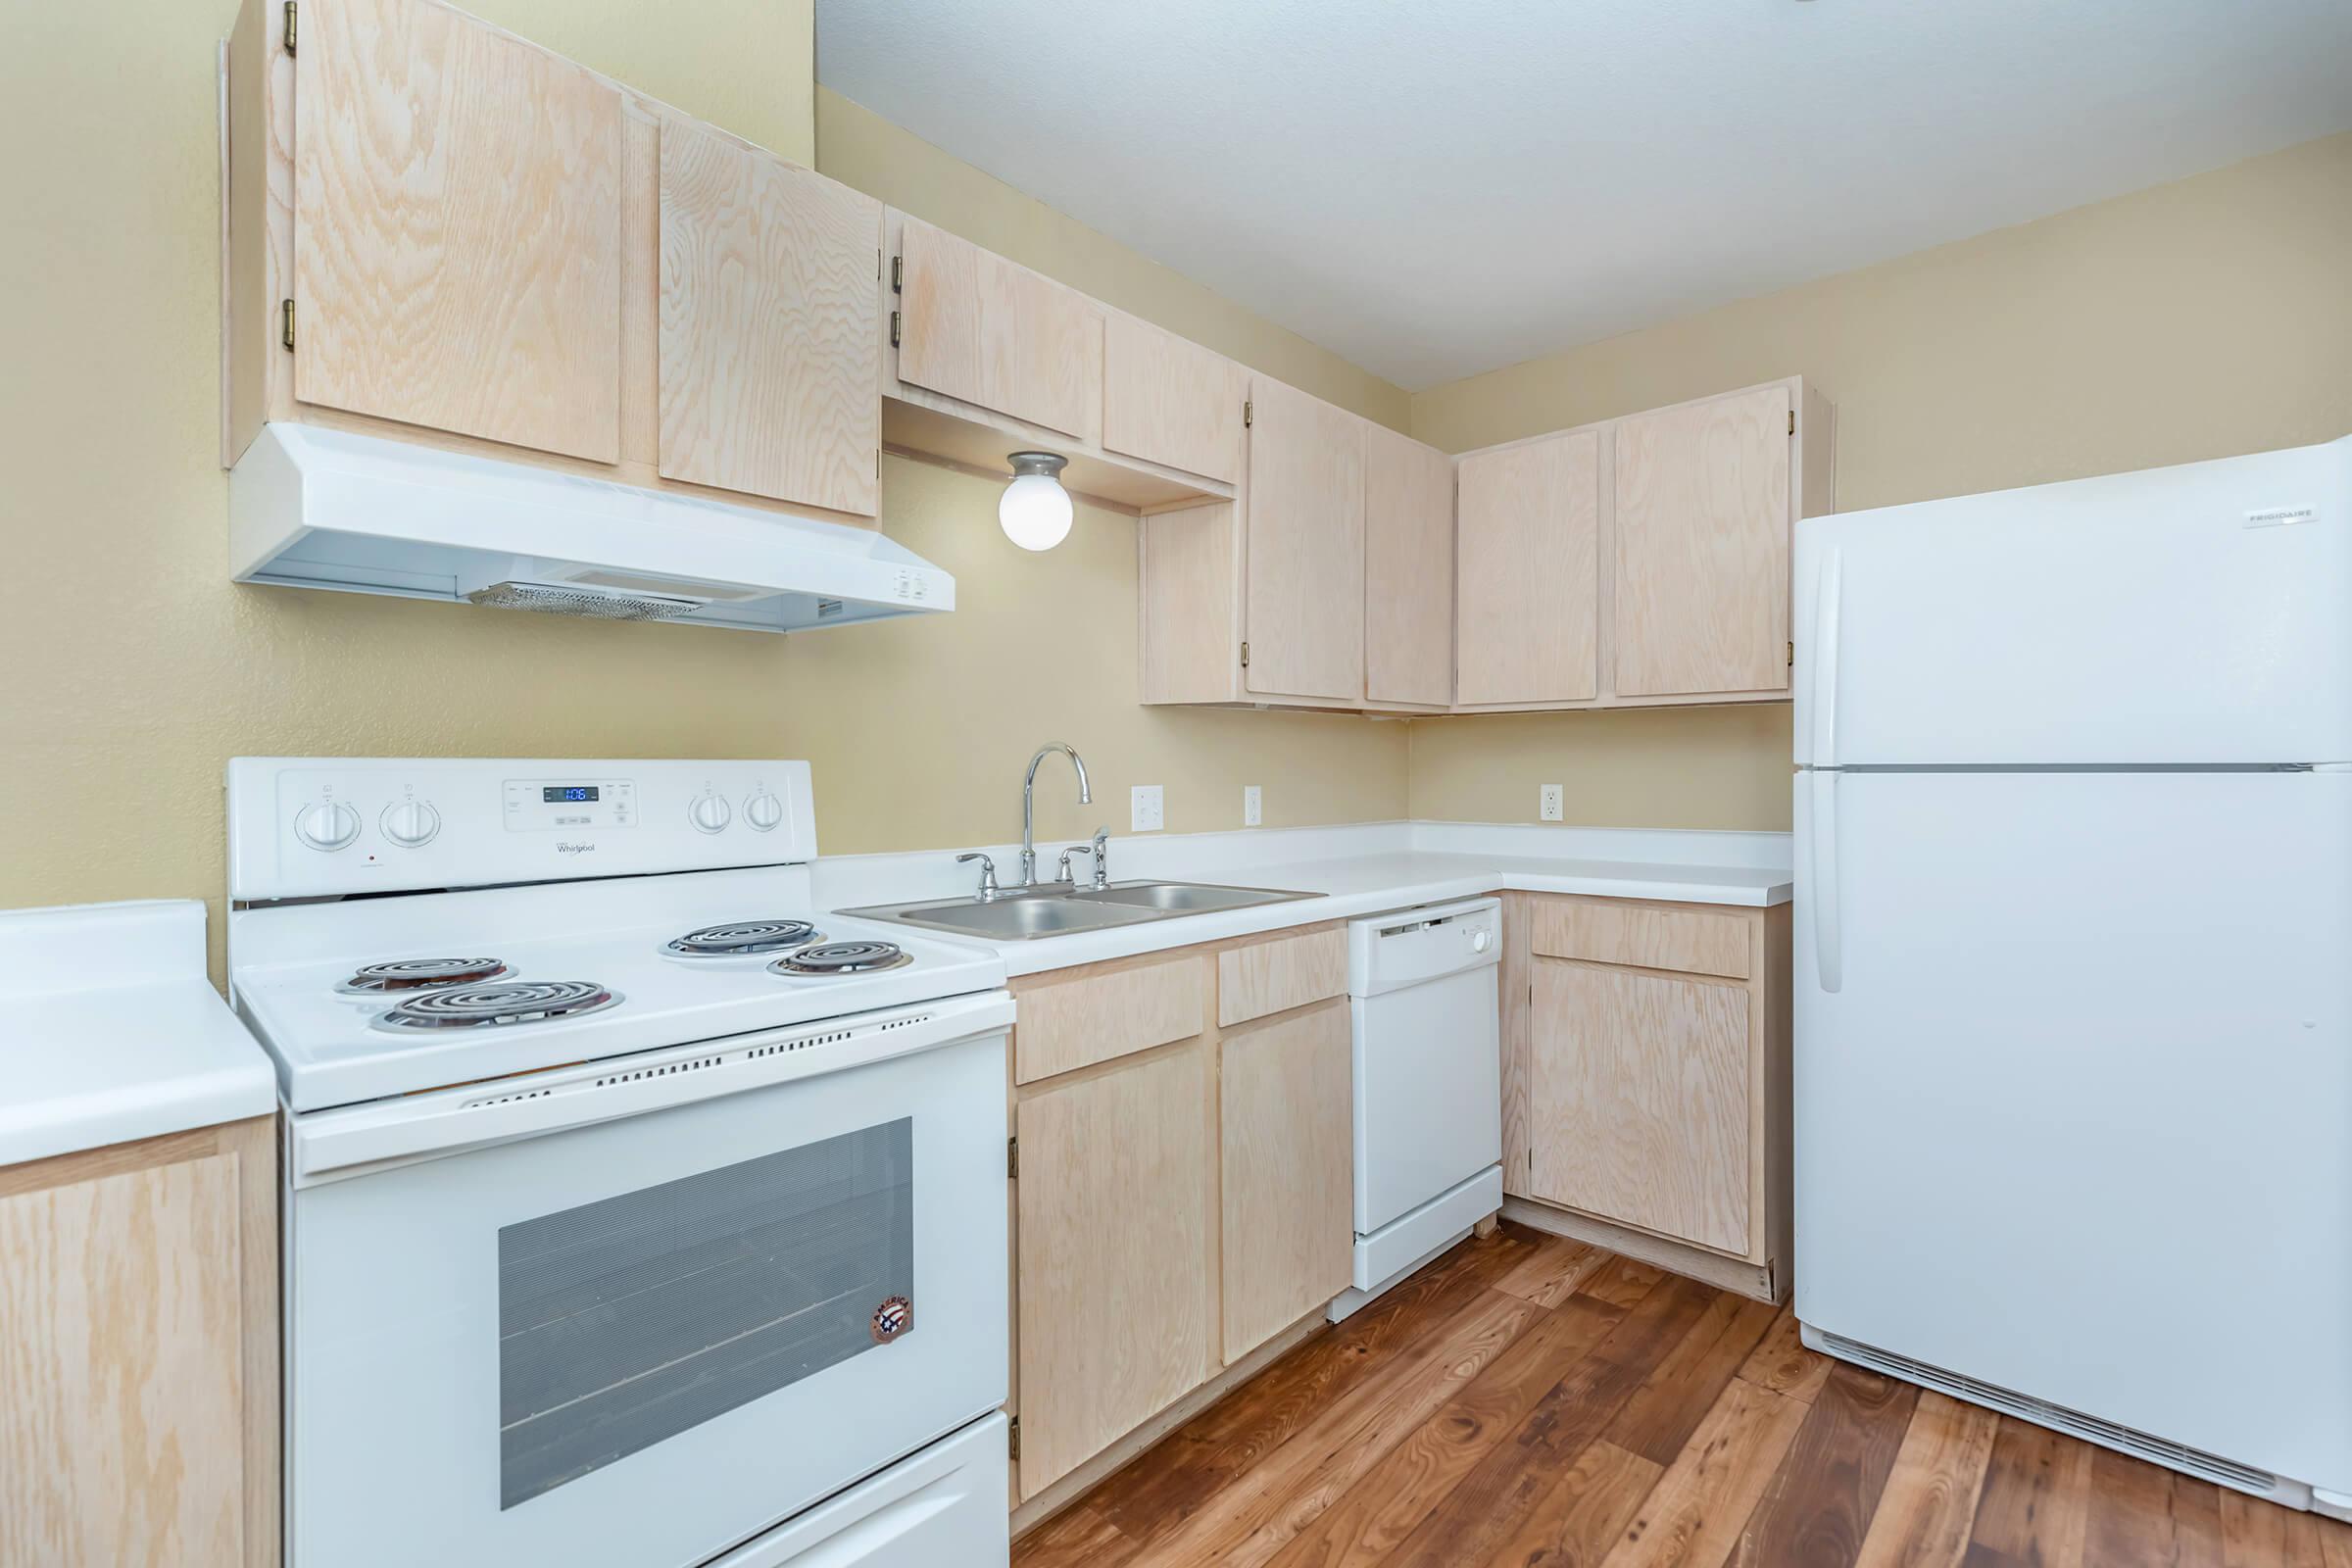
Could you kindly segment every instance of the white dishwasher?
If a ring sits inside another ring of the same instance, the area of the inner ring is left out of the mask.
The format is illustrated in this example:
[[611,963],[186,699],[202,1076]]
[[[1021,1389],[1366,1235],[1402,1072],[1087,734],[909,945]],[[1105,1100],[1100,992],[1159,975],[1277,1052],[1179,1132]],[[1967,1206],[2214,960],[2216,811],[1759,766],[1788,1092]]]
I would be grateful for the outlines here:
[[1348,928],[1352,1038],[1354,1164],[1354,1287],[1331,1305],[1331,1319],[1345,1318],[1501,1207],[1498,1007],[1499,903],[1490,898],[1407,909],[1351,921]]

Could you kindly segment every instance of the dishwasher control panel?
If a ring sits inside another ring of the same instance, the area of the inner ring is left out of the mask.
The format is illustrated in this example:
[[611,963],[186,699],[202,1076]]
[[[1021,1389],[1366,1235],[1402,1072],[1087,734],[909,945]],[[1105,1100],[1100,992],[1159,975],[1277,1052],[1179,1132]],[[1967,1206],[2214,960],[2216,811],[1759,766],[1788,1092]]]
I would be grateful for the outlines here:
[[1349,924],[1349,991],[1352,996],[1367,997],[1498,961],[1501,942],[1499,902],[1488,898],[1423,906],[1356,919]]

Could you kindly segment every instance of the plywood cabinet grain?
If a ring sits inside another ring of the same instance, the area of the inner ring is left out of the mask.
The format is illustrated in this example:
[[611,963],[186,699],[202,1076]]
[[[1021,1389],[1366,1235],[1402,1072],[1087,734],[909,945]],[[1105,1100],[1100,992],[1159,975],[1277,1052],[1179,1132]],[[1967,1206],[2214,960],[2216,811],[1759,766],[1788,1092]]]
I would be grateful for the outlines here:
[[906,218],[900,234],[899,380],[1073,437],[1091,438],[1102,423],[1102,320],[1100,311],[1075,290],[914,218]]
[[1596,696],[1599,437],[1585,428],[1463,457],[1458,466],[1457,703],[1464,707],[1579,702]]
[[1785,1297],[1790,1282],[1789,910],[1542,894],[1506,895],[1501,974],[1506,1214],[1765,1298]]
[[0,1168],[0,1565],[170,1563],[175,1568],[273,1568],[279,1559],[277,1190],[273,1121],[264,1118]]
[[1535,1197],[1718,1250],[1743,1254],[1749,1248],[1749,1040],[1747,995],[1740,987],[1553,960],[1540,960],[1535,966],[1530,1095],[1538,1127],[1529,1189]]
[[1441,710],[1452,703],[1455,547],[1454,464],[1447,455],[1379,425],[1366,426],[1365,566],[1365,695],[1368,706]]
[[1218,953],[1218,1023],[1228,1026],[1345,994],[1348,983],[1348,942],[1345,927],[1334,924],[1303,932],[1288,932],[1231,945]]
[[1348,1004],[1343,998],[1222,1036],[1220,1069],[1223,1357],[1234,1361],[1303,1315],[1323,1306],[1350,1285],[1352,1258],[1352,1144],[1350,1037]]
[[610,82],[446,7],[410,0],[305,0],[294,71],[293,207],[294,396],[313,404],[611,465],[620,457],[622,163],[622,96]]
[[667,478],[867,515],[877,509],[880,437],[878,277],[883,209],[873,198],[680,121],[660,126],[660,472]]
[[1790,385],[1779,383],[1618,419],[1613,427],[1615,554],[1612,606],[1614,690],[1624,697],[1683,697],[1787,691],[1789,662],[1788,566],[1793,499],[1791,482],[1794,407]]
[[1017,1111],[1021,1158],[1016,1186],[1018,1396],[1022,1431],[1020,1494],[1031,1497],[1205,1379],[1216,1363],[1210,1282],[1214,1152],[1205,1051],[1197,1047],[1136,1058],[1023,1098]]
[[1243,406],[1247,398],[1248,374],[1231,360],[1123,313],[1104,312],[1102,445],[1110,450],[1230,483],[1239,478],[1243,458]]
[[1253,411],[1245,492],[1245,687],[1250,694],[1360,705],[1364,684],[1364,621],[1365,423],[1357,416],[1277,382],[1257,377],[1250,392]]
[[1200,1034],[1203,1025],[1203,964],[1196,955],[1179,956],[1084,967],[1075,973],[1023,982],[1018,993],[1018,1018],[1013,1041],[1015,1082],[1028,1083]]

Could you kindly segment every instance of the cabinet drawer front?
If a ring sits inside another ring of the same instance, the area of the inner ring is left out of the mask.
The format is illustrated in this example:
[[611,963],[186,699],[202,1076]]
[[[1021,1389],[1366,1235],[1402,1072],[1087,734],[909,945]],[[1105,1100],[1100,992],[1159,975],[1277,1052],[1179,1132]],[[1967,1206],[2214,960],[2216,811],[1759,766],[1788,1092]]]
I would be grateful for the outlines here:
[[1348,955],[1345,929],[1333,927],[1228,950],[1219,955],[1218,1024],[1228,1026],[1345,994],[1348,980]]
[[1537,955],[1742,979],[1750,977],[1750,917],[1743,914],[1568,900],[1539,903],[1533,924],[1533,948]]
[[1066,980],[1053,981],[1017,992],[1017,1019],[1013,1037],[1016,1083],[1028,1083],[1199,1034],[1202,1028],[1200,960],[1186,956]]
[[1740,1256],[1751,1252],[1751,1085],[1747,992],[1737,986],[1538,960],[1534,986],[1530,1188],[1534,1196],[1614,1221]]

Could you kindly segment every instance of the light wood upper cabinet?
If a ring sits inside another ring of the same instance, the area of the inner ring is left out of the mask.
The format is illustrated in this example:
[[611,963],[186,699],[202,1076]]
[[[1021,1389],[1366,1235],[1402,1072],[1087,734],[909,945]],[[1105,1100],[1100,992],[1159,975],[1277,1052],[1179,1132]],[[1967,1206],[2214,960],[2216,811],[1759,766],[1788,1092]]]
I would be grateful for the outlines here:
[[1747,993],[1740,987],[1554,960],[1535,964],[1530,1090],[1534,1121],[1543,1133],[1534,1143],[1529,1190],[1538,1198],[1718,1250],[1742,1255],[1749,1250],[1749,1029]]
[[1352,1266],[1351,1055],[1348,1004],[1341,998],[1225,1034],[1221,1042],[1222,1352],[1229,1363],[1349,1288]]
[[1619,419],[1614,426],[1615,559],[1612,640],[1616,693],[1631,698],[1787,691],[1788,676],[1788,567],[1791,515],[1791,445],[1795,430],[1790,386],[1776,384]]
[[1599,509],[1599,437],[1592,429],[1579,429],[1466,456],[1458,464],[1457,704],[1466,706],[1577,702],[1597,696],[1597,548]]
[[280,1559],[277,1201],[274,1119],[266,1117],[0,1168],[0,1565],[170,1563],[174,1568],[275,1568]]
[[1155,1054],[1023,1098],[1017,1111],[1021,1170],[1016,1184],[1018,1396],[1022,1430],[1019,1481],[1024,1499],[1038,1493],[1204,1380],[1216,1364],[1210,1273],[1214,1152],[1205,1048]]
[[1362,701],[1364,676],[1364,612],[1365,422],[1352,414],[1277,382],[1258,377],[1252,384],[1253,413],[1245,494],[1245,638],[1250,648],[1243,685],[1252,694],[1354,704]]
[[1230,483],[1240,478],[1243,457],[1243,409],[1249,382],[1245,371],[1230,360],[1120,312],[1104,315],[1102,444],[1105,449]]
[[1379,425],[1366,426],[1365,615],[1365,694],[1369,705],[1443,709],[1452,702],[1455,542],[1455,466],[1449,456]]
[[864,515],[877,511],[881,352],[877,283],[882,228],[882,205],[858,191],[674,120],[660,128],[660,472],[665,477]]
[[1089,439],[1100,425],[1102,389],[1102,317],[1085,295],[913,218],[906,218],[901,234],[898,377],[902,381],[1068,435]]
[[611,465],[620,457],[622,230],[622,94],[608,81],[455,11],[416,0],[304,0],[294,97],[294,395],[305,402]]

